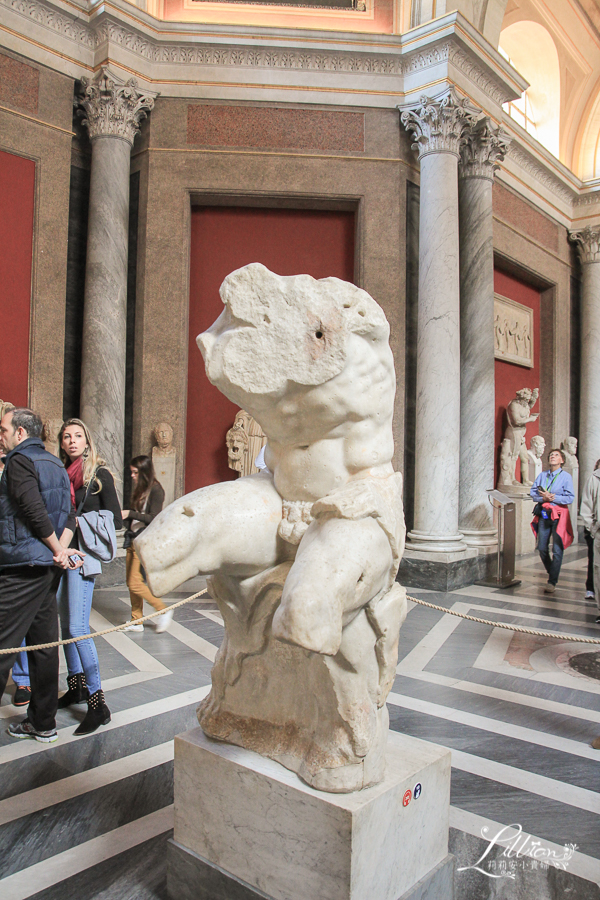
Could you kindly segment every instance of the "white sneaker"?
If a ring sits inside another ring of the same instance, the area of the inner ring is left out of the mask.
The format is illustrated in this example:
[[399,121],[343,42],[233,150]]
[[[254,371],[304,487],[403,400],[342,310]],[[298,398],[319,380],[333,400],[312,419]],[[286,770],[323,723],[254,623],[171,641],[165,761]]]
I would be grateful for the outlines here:
[[142,633],[144,630],[144,624],[142,623],[137,624],[133,623],[121,630],[124,632],[129,632]]
[[593,600],[595,599],[595,595],[593,591],[586,591],[585,595],[585,599],[588,600]]
[[155,618],[155,629],[157,633],[161,633],[165,631],[170,627],[173,617],[173,610],[168,610],[161,615]]

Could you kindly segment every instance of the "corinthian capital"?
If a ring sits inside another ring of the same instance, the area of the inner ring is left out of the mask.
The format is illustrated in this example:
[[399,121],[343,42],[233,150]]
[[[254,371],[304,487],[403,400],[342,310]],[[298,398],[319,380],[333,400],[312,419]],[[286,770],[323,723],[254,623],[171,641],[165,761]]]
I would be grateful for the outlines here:
[[579,257],[582,264],[600,262],[600,226],[587,226],[580,230],[569,230],[569,239],[576,244]]
[[422,97],[418,106],[401,111],[401,121],[406,130],[413,132],[415,143],[411,146],[419,155],[419,159],[429,153],[448,152],[459,155],[464,129],[474,125],[481,110],[476,108],[465,98],[459,98],[454,89],[450,89],[442,96],[435,98]]
[[156,93],[138,90],[137,81],[132,78],[125,83],[107,70],[104,66],[93,79],[81,78],[84,92],[77,101],[86,113],[83,122],[87,127],[91,139],[108,135],[123,138],[132,145],[139,128],[140,121],[153,109]]
[[494,174],[505,156],[511,141],[510,135],[498,125],[494,125],[489,117],[482,117],[472,127],[465,130],[460,150],[460,156],[459,173],[461,177],[481,177],[493,180]]

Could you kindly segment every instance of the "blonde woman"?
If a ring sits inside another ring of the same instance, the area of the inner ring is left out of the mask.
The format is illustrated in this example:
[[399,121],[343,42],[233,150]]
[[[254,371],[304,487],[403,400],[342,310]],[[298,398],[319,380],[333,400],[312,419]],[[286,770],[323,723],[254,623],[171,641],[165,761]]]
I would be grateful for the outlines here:
[[[113,513],[115,529],[122,528],[121,510],[112,475],[105,463],[98,455],[89,429],[81,420],[72,418],[63,423],[58,436],[60,458],[65,465],[70,482],[72,500],[77,516],[87,512],[107,510]],[[93,639],[66,645],[64,649],[68,668],[68,692],[59,699],[58,706],[62,708],[87,700],[88,708],[85,718],[75,732],[76,736],[88,734],[110,721],[111,716],[102,691],[97,653]],[[58,592],[58,604],[63,639],[90,634],[89,622],[95,576],[83,576],[83,569],[67,570],[61,581]],[[77,531],[71,546],[77,546]]]

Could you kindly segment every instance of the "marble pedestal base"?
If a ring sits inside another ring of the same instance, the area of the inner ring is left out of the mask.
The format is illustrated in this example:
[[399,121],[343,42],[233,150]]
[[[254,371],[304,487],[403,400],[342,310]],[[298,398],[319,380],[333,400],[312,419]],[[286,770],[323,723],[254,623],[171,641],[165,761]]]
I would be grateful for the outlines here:
[[[208,739],[199,727],[175,738],[175,835],[169,850],[168,889],[171,900],[307,900],[423,900],[430,895],[439,900],[453,900],[452,860],[448,858],[450,755],[444,748],[391,732],[386,752],[386,779],[378,786],[349,794],[335,794],[314,790],[281,765],[244,749]],[[423,891],[435,886],[434,895]]]
[[491,576],[493,563],[496,557],[496,545],[486,553],[473,549],[456,553],[428,553],[406,549],[402,558],[397,579],[405,587],[425,588],[445,592],[455,590]]
[[[504,491],[515,504],[515,518],[516,522],[515,545],[515,554],[517,557],[536,552],[536,540],[531,528],[531,523],[533,516],[533,509],[535,504],[529,494],[519,493],[511,493],[505,488],[498,488]],[[495,509],[494,514],[494,523],[497,527],[497,512]]]

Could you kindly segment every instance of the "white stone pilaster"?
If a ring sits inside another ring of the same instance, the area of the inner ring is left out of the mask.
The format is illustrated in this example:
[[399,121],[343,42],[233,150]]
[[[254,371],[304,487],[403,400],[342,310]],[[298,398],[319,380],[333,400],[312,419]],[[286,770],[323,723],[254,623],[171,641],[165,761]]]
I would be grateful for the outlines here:
[[459,153],[465,128],[474,126],[479,111],[451,89],[437,99],[422,98],[419,106],[401,112],[401,121],[405,128],[413,132],[421,166],[418,317],[415,497],[415,518],[413,531],[408,535],[411,549],[429,552],[455,552],[467,549],[458,527],[460,432],[460,366],[458,172]]
[[571,231],[569,236],[577,245],[582,268],[581,329],[581,378],[579,452],[580,473],[579,485],[582,490],[593,471],[596,460],[600,457],[600,225],[595,225]]
[[92,80],[82,79],[84,92],[78,101],[83,108],[92,146],[82,353],[81,416],[92,432],[100,454],[119,477],[123,474],[126,343],[127,285],[130,152],[141,120],[153,107],[156,94],[139,91],[134,78],[124,83],[104,68]]
[[486,490],[494,487],[495,426],[494,319],[494,279],[492,190],[494,173],[505,154],[510,142],[510,136],[486,117],[477,121],[473,128],[465,132],[459,166],[459,210],[461,306],[460,321],[461,377],[459,527],[468,546],[484,549],[495,547],[497,538]]

